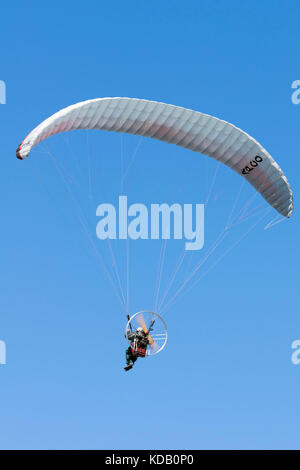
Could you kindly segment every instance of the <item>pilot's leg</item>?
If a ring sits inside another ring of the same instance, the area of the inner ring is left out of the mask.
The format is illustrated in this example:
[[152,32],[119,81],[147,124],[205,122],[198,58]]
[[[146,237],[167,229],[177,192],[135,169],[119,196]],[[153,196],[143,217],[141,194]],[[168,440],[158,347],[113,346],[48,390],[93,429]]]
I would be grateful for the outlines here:
[[126,364],[128,365],[132,362],[132,358],[131,349],[129,346],[126,351]]

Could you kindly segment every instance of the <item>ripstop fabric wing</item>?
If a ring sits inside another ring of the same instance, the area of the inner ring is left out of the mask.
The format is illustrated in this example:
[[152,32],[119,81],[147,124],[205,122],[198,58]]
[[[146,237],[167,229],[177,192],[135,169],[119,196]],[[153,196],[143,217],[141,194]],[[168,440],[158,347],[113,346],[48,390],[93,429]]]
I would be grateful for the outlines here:
[[115,97],[117,98],[99,98],[78,103],[61,110],[44,121],[29,133],[17,149],[17,157],[25,160],[34,146],[51,136],[66,131],[78,129],[95,129],[133,134],[157,139],[189,149],[209,156],[223,163],[245,178],[265,199],[268,203],[284,216],[290,217],[293,211],[293,194],[288,182],[280,167],[271,156],[256,140],[240,129],[225,121],[203,113],[168,104],[140,99]]

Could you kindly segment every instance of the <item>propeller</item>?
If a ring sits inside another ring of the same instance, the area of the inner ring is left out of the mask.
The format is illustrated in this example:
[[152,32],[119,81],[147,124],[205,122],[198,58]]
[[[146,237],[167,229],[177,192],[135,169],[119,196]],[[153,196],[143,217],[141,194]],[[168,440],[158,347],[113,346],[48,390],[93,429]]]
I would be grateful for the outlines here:
[[150,334],[146,326],[146,324],[144,318],[142,314],[140,314],[140,315],[136,317],[136,319],[138,323],[148,337],[150,347],[152,348],[150,349],[156,350],[160,347],[158,345],[155,341]]

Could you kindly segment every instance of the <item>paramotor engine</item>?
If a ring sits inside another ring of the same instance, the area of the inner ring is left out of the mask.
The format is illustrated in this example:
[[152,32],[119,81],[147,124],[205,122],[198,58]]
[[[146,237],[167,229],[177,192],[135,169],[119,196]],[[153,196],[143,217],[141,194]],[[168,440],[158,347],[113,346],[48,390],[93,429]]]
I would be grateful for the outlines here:
[[157,314],[153,312],[149,311],[140,311],[133,315],[128,321],[126,326],[125,335],[127,340],[131,345],[131,341],[127,338],[130,332],[135,331],[139,328],[142,328],[145,334],[147,335],[149,343],[147,347],[146,355],[151,356],[155,355],[162,351],[166,345],[168,337],[168,332],[167,327],[163,319]]

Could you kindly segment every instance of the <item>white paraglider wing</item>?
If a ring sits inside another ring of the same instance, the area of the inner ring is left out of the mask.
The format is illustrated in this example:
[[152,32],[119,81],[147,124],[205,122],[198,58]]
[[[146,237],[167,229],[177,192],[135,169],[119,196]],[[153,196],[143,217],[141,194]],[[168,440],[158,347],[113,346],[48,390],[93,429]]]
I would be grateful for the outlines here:
[[127,98],[99,98],[78,103],[61,110],[44,121],[32,131],[28,135],[19,146],[17,150],[17,157],[23,159],[28,156],[32,148],[40,142],[55,134],[76,129],[95,129],[134,134],[154,138],[192,150],[209,156],[225,164],[249,181],[266,200],[272,206],[282,215],[290,217],[293,211],[293,195],[287,179],[278,165],[270,155],[258,142],[243,131],[228,122],[219,119],[199,112],[168,104],[139,99]]

